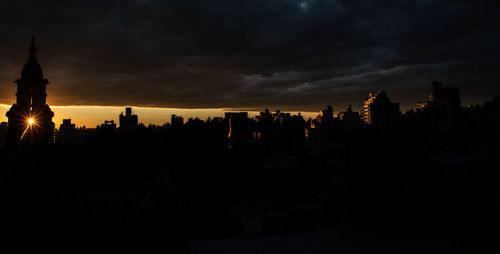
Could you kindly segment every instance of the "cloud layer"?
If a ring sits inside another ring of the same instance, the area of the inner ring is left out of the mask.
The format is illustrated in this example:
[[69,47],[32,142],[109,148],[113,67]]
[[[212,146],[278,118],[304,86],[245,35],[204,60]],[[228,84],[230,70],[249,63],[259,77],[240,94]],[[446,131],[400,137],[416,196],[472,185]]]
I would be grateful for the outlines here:
[[194,108],[241,108],[260,109],[267,107],[289,110],[318,110],[327,104],[343,108],[345,104],[360,105],[362,99],[372,90],[383,89],[395,100],[408,107],[427,97],[432,79],[442,80],[445,84],[460,86],[464,103],[478,103],[500,93],[500,48],[500,8],[496,1],[455,1],[433,0],[402,1],[282,0],[201,0],[159,1],[153,0],[117,1],[13,1],[2,1],[3,12],[0,21],[0,103],[13,103],[16,86],[10,82],[17,79],[28,54],[29,38],[34,32],[38,38],[39,60],[50,83],[48,102],[55,105],[125,105]]

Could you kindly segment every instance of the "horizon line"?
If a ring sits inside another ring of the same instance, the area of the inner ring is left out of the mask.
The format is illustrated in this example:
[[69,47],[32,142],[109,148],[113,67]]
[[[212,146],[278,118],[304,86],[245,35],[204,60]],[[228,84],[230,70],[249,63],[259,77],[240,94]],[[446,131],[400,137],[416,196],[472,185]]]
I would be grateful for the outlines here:
[[[217,108],[191,108],[169,107],[142,106],[124,105],[67,105],[49,105],[50,108],[107,108],[120,109],[128,107],[134,108],[151,109],[174,110],[194,110],[192,111],[201,110],[206,110],[229,111],[238,111],[257,112],[261,112],[266,109],[268,109],[273,112],[270,108],[264,108],[260,110],[253,108],[245,108],[239,107],[231,108],[227,107]],[[279,110],[283,112],[298,113],[305,112],[309,113],[320,112],[321,110],[317,111],[309,110],[294,110],[286,111],[277,109],[273,111]],[[9,108],[13,106],[9,104],[0,103],[0,107]]]

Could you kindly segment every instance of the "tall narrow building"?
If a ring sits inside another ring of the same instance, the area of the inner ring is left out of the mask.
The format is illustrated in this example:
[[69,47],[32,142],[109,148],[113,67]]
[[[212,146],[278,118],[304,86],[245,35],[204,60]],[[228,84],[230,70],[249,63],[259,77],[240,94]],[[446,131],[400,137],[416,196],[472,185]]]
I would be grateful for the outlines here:
[[6,114],[8,118],[8,123],[7,144],[13,146],[20,144],[30,144],[35,145],[48,144],[53,142],[54,132],[54,124],[52,121],[54,114],[46,103],[46,87],[49,82],[45,79],[40,65],[36,59],[36,53],[35,40],[33,37],[28,61],[24,66],[21,73],[21,78],[15,81],[17,85],[16,102]]
[[374,93],[370,93],[368,99],[364,101],[364,106],[361,113],[362,118],[366,125],[370,125],[377,128],[387,128],[394,127],[398,120],[400,115],[399,103],[395,103],[390,101],[385,92],[381,91],[377,91]]

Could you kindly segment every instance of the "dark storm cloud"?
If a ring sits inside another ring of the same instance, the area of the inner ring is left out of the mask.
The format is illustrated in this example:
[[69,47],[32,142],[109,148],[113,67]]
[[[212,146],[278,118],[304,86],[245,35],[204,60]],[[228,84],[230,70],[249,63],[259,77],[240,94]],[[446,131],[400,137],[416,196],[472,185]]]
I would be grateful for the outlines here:
[[38,37],[39,59],[50,82],[49,103],[61,105],[131,105],[198,108],[205,107],[247,107],[251,108],[278,107],[287,110],[318,110],[326,104],[342,107],[346,103],[360,104],[362,98],[373,89],[385,89],[391,97],[405,105],[410,105],[425,98],[429,92],[431,80],[437,79],[460,87],[465,102],[477,103],[500,93],[498,82],[500,75],[497,69],[500,54],[499,7],[495,1],[447,1],[435,0],[405,1],[279,0],[218,1],[196,0],[170,1],[138,0],[134,1],[2,1],[0,53],[0,103],[12,102],[14,94],[12,80],[17,78],[27,56],[28,38],[34,32]]

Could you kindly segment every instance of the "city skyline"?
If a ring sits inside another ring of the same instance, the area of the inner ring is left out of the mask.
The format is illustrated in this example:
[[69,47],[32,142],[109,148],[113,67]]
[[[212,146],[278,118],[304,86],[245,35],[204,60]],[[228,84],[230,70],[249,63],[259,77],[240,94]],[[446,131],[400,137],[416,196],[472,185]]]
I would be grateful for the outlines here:
[[[168,116],[177,115],[184,117],[205,120],[212,117],[222,117],[227,112],[234,111],[250,113],[250,117],[256,117],[262,110],[251,108],[175,108],[153,107],[135,106],[141,113],[145,113],[141,123],[145,124],[162,125],[168,122]],[[73,119],[77,127],[87,126],[98,126],[104,121],[112,120],[117,122],[117,116],[121,109],[132,106],[116,106],[73,105],[69,106],[54,106],[57,110],[56,122],[63,122],[64,119]],[[24,76],[34,72],[40,81],[45,84],[49,84],[48,80],[43,78],[43,71],[40,65],[36,59],[35,37],[33,37],[29,60],[24,67],[21,73]],[[405,102],[402,108],[400,103],[396,102],[398,111],[400,114],[406,111],[412,111],[421,106],[423,99],[412,105]],[[307,119],[313,119],[318,111],[289,111],[289,113],[297,115],[300,114]],[[1,118],[2,122],[7,119],[9,105],[0,104],[0,113],[6,115]],[[365,106],[359,107],[355,104],[344,104],[349,110],[362,111]],[[335,115],[342,112],[341,107],[335,106],[335,110],[331,109],[332,102],[327,105]],[[467,103],[468,99],[460,100],[459,88],[456,88],[458,99],[458,107],[462,107],[461,101]],[[43,91],[38,94],[45,94],[41,103],[45,105],[47,92],[44,84]],[[385,97],[386,95],[385,91],[377,90],[369,93],[368,101],[372,100],[372,94],[382,91]],[[434,91],[434,83],[437,82],[439,86],[443,83],[433,80],[433,93]],[[25,89],[19,87],[16,96],[19,102],[19,89]],[[367,101],[363,98],[361,100],[365,105]],[[29,92],[27,96],[34,96]],[[282,111],[278,107],[275,111]],[[20,100],[24,100],[22,95]],[[50,100],[46,102],[50,105]],[[270,110],[266,106],[265,110]],[[17,84],[20,80],[15,81]]]
[[[248,112],[250,117],[255,117],[266,108],[249,110],[239,108],[235,109],[225,108],[220,109],[212,108],[208,109],[170,108],[146,107],[125,105],[123,106],[50,106],[55,113],[54,118],[54,123],[61,124],[63,119],[72,119],[73,123],[78,127],[82,127],[93,128],[101,124],[106,120],[111,120],[118,122],[119,113],[123,113],[126,107],[132,107],[134,111],[139,115],[139,122],[146,125],[152,124],[155,125],[162,125],[166,123],[170,123],[170,119],[171,115],[178,115],[183,117],[187,120],[189,118],[198,118],[202,120],[215,117],[223,117],[226,112]],[[369,96],[365,96],[358,105],[354,104],[347,104],[342,107],[333,107],[333,112],[335,116],[344,111],[348,105],[351,106],[353,111],[358,112],[363,109],[363,103]],[[316,111],[281,111],[296,115],[300,113],[305,119],[314,118],[321,112],[321,108]],[[4,115],[12,105],[0,104],[0,122],[6,122],[8,118]],[[427,100],[429,95],[411,106],[400,106],[400,112],[403,113],[408,110],[413,110],[417,109],[417,104]],[[489,99],[472,105],[483,105],[485,101],[490,101],[494,96]],[[275,109],[271,108],[271,112],[281,109],[277,108]],[[462,102],[462,107],[465,107],[466,105]],[[467,101],[461,96],[462,101]]]
[[[27,118],[29,123],[28,127],[34,125],[34,118],[40,117],[44,114],[50,115],[50,119],[45,120],[47,124],[54,125],[52,119],[55,115],[48,105],[46,86],[51,83],[44,78],[43,69],[38,62],[36,54],[37,50],[35,43],[35,37],[33,37],[28,61],[24,66],[21,73],[21,78],[13,82],[18,84],[16,95],[17,98],[11,109],[12,113],[6,110],[5,115],[8,119],[10,114],[17,115],[17,125],[24,125]],[[262,110],[251,110],[244,108],[218,108],[193,109],[177,108],[145,107],[136,107],[146,117],[139,122],[146,125],[162,125],[169,122],[166,117],[176,115],[188,119],[199,119],[203,121],[212,117],[218,117],[227,116],[227,112],[234,111],[244,112],[252,118],[262,115]],[[64,122],[73,119],[76,127],[97,127],[102,124],[117,122],[118,111],[124,107],[112,106],[83,106],[56,106],[58,113],[55,122]],[[428,98],[429,102],[420,101],[415,104],[416,107],[411,106],[401,109],[399,102],[391,102],[385,91],[379,90],[369,93],[369,99],[362,99],[364,105],[359,110],[361,115],[367,114],[369,119],[370,112],[369,105],[380,96],[382,104],[391,104],[393,114],[396,119],[404,112],[427,108],[436,96],[445,96],[439,93],[448,94],[446,98],[452,103],[457,111],[463,110],[459,87],[443,88],[440,81],[432,80],[432,93]],[[315,112],[293,112],[288,114],[299,115],[308,119],[315,119]],[[329,103],[327,109],[332,118],[343,110],[333,110]],[[357,112],[358,108],[355,104],[353,111],[352,104],[346,104],[346,111]],[[8,105],[0,105],[0,113],[4,113],[2,108],[8,108]],[[36,113],[37,110],[46,111],[45,113]],[[318,113],[323,117],[324,109]],[[136,114],[134,122],[139,123]],[[366,120],[366,124],[371,124],[370,120]],[[276,108],[278,115],[281,110]],[[127,106],[127,110],[131,110],[131,107]],[[264,111],[269,112],[268,107]],[[20,107],[23,109],[15,109]]]
[[[184,117],[185,119],[192,118],[198,118],[202,120],[215,117],[223,117],[225,112],[248,112],[250,117],[254,117],[267,108],[257,109],[252,108],[248,109],[242,108],[237,108],[233,109],[229,108],[165,108],[127,105],[113,106],[106,106],[84,105],[78,106],[74,105],[70,106],[60,106],[56,105],[51,107],[55,113],[54,118],[54,123],[61,124],[63,119],[72,119],[77,127],[84,127],[92,128],[101,124],[106,120],[113,120],[118,123],[118,115],[124,111],[126,107],[132,107],[139,116],[139,122],[145,124],[162,125],[166,123],[170,123],[170,116],[174,114]],[[350,105],[354,111],[358,112],[363,109],[363,102],[369,97],[368,94],[364,97],[360,98],[360,102],[356,104],[349,104],[338,106],[333,106],[333,112],[335,116],[344,111],[347,105]],[[279,110],[296,115],[300,113],[305,119],[314,118],[319,114],[322,108],[320,108],[316,111],[288,111],[277,108],[269,108],[272,112]],[[408,110],[413,110],[417,109],[417,104],[427,100],[430,92],[431,91],[427,91],[427,95],[420,100],[408,105],[400,103],[400,111],[403,113]],[[490,96],[487,100],[472,104],[467,98],[467,96],[461,95],[462,107],[469,105],[483,105],[484,102],[492,100],[494,96]],[[0,122],[6,122],[8,118],[4,115],[12,105],[4,104],[0,104]],[[336,105],[334,102],[327,105]],[[323,108],[328,106],[324,104]]]

